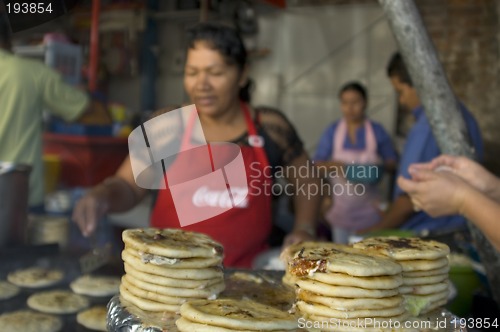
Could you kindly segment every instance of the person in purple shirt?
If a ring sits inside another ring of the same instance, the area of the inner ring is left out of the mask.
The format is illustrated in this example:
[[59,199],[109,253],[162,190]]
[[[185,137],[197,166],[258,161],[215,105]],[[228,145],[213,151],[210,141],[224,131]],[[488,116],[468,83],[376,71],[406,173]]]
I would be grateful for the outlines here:
[[395,170],[397,162],[397,155],[390,137],[381,125],[366,118],[367,96],[366,90],[359,82],[349,82],[342,87],[339,93],[340,105],[343,117],[328,127],[320,139],[314,158],[316,164],[330,182],[330,193],[333,199],[333,203],[325,214],[325,218],[333,229],[333,240],[338,243],[348,243],[349,236],[361,229],[374,226],[381,219],[378,210],[380,199],[376,186],[376,182],[381,176],[384,169]]
[[[398,175],[410,179],[409,168],[410,164],[428,162],[441,154],[440,150],[434,137],[428,120],[421,105],[421,103],[402,58],[400,54],[396,52],[391,59],[387,68],[387,73],[395,90],[398,95],[400,106],[404,109],[412,112],[415,122],[408,135],[402,154],[398,171]],[[466,222],[464,217],[459,215],[446,216],[435,218],[422,211],[416,211],[408,195],[396,183],[394,191],[393,203],[383,215],[382,221],[374,227],[364,230],[369,231],[393,228],[407,229],[419,232],[440,230],[442,231],[459,229],[465,226]],[[464,106],[460,104],[460,109],[465,122],[471,142],[475,150],[477,160],[481,161],[483,157],[483,145],[479,128],[474,118]]]

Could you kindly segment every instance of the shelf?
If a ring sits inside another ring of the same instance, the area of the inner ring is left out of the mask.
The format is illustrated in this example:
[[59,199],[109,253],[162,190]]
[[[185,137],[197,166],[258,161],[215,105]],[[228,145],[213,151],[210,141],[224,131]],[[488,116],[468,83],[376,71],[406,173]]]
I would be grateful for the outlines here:
[[40,57],[44,59],[47,48],[45,45],[35,45],[31,46],[17,46],[13,47],[13,52],[18,55],[28,57]]

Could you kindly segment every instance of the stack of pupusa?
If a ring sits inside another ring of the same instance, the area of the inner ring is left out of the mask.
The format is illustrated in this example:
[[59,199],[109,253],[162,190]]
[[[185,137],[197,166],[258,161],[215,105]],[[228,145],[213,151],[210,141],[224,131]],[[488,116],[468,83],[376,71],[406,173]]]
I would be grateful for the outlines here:
[[178,229],[135,229],[125,230],[122,235],[125,245],[125,249],[122,253],[126,273],[122,278],[122,282],[120,286],[120,294],[123,299],[146,311],[161,311],[178,312],[182,304],[188,300],[201,299],[215,299],[225,288],[222,269],[223,251],[222,245],[203,234],[183,231]]
[[213,301],[201,300],[188,302],[182,305],[180,311],[182,317],[175,322],[180,332],[191,332],[195,331],[202,332],[259,331],[296,331],[298,324],[297,317],[273,307],[249,300],[219,299]]
[[375,238],[368,238],[355,244],[354,247],[360,249],[381,254],[394,259],[402,266],[403,285],[399,288],[399,292],[405,297],[407,309],[412,315],[417,316],[420,314],[429,312],[443,306],[447,303],[449,288],[448,274],[449,270],[449,264],[447,256],[450,251],[447,245],[436,241],[413,238],[383,237],[377,237]]
[[369,256],[362,251],[343,245],[331,244],[327,246],[315,246],[311,243],[295,254],[293,259],[289,261],[288,270],[291,280],[297,287],[297,309],[308,321],[329,322],[331,327],[339,331],[347,330],[352,331],[364,330],[373,326],[375,322],[402,321],[409,317],[404,306],[404,300],[399,294],[399,288],[402,284],[401,266],[391,259],[381,256]]

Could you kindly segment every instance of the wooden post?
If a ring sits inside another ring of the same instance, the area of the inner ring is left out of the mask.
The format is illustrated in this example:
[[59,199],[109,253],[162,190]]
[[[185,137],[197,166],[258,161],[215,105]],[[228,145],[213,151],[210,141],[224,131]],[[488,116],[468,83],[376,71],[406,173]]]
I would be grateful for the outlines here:
[[[454,155],[464,155],[470,158],[475,158],[474,150],[468,136],[464,120],[459,109],[459,103],[449,84],[434,47],[421,18],[418,10],[413,0],[379,0],[390,24],[401,53],[430,123],[433,133],[442,152]],[[491,244],[474,224],[467,222],[487,275],[495,300],[500,306],[500,253]]]

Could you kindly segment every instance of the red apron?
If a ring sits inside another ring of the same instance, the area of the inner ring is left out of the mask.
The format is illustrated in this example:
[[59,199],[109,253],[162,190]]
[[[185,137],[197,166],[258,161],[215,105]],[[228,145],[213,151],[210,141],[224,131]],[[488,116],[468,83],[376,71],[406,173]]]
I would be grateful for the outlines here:
[[[241,106],[244,114],[249,136],[249,146],[240,146],[241,152],[244,162],[248,187],[248,193],[243,204],[238,205],[222,213],[208,219],[183,227],[184,230],[205,233],[223,245],[225,254],[224,263],[226,267],[239,267],[250,268],[253,260],[257,255],[267,248],[267,241],[271,231],[271,196],[269,195],[272,184],[268,160],[263,147],[263,139],[258,135],[247,106],[242,102]],[[167,185],[167,189],[159,190],[156,203],[151,215],[151,226],[159,228],[182,228],[176,211],[171,189]],[[195,211],[200,208],[200,203],[204,203],[203,209],[209,209],[211,202],[217,201],[220,205],[220,200],[212,198],[221,196],[218,192],[220,188],[211,187],[209,183],[204,184],[193,194],[191,190],[186,196],[181,206],[188,211]],[[195,116],[188,120],[180,151],[194,150],[195,146],[191,142],[192,133]],[[194,158],[177,158],[170,167],[167,177],[171,169],[196,168],[198,164]],[[208,152],[212,159],[212,150],[215,146],[207,143]],[[179,196],[175,194],[176,204]],[[213,206],[214,211],[217,211],[217,207]]]

